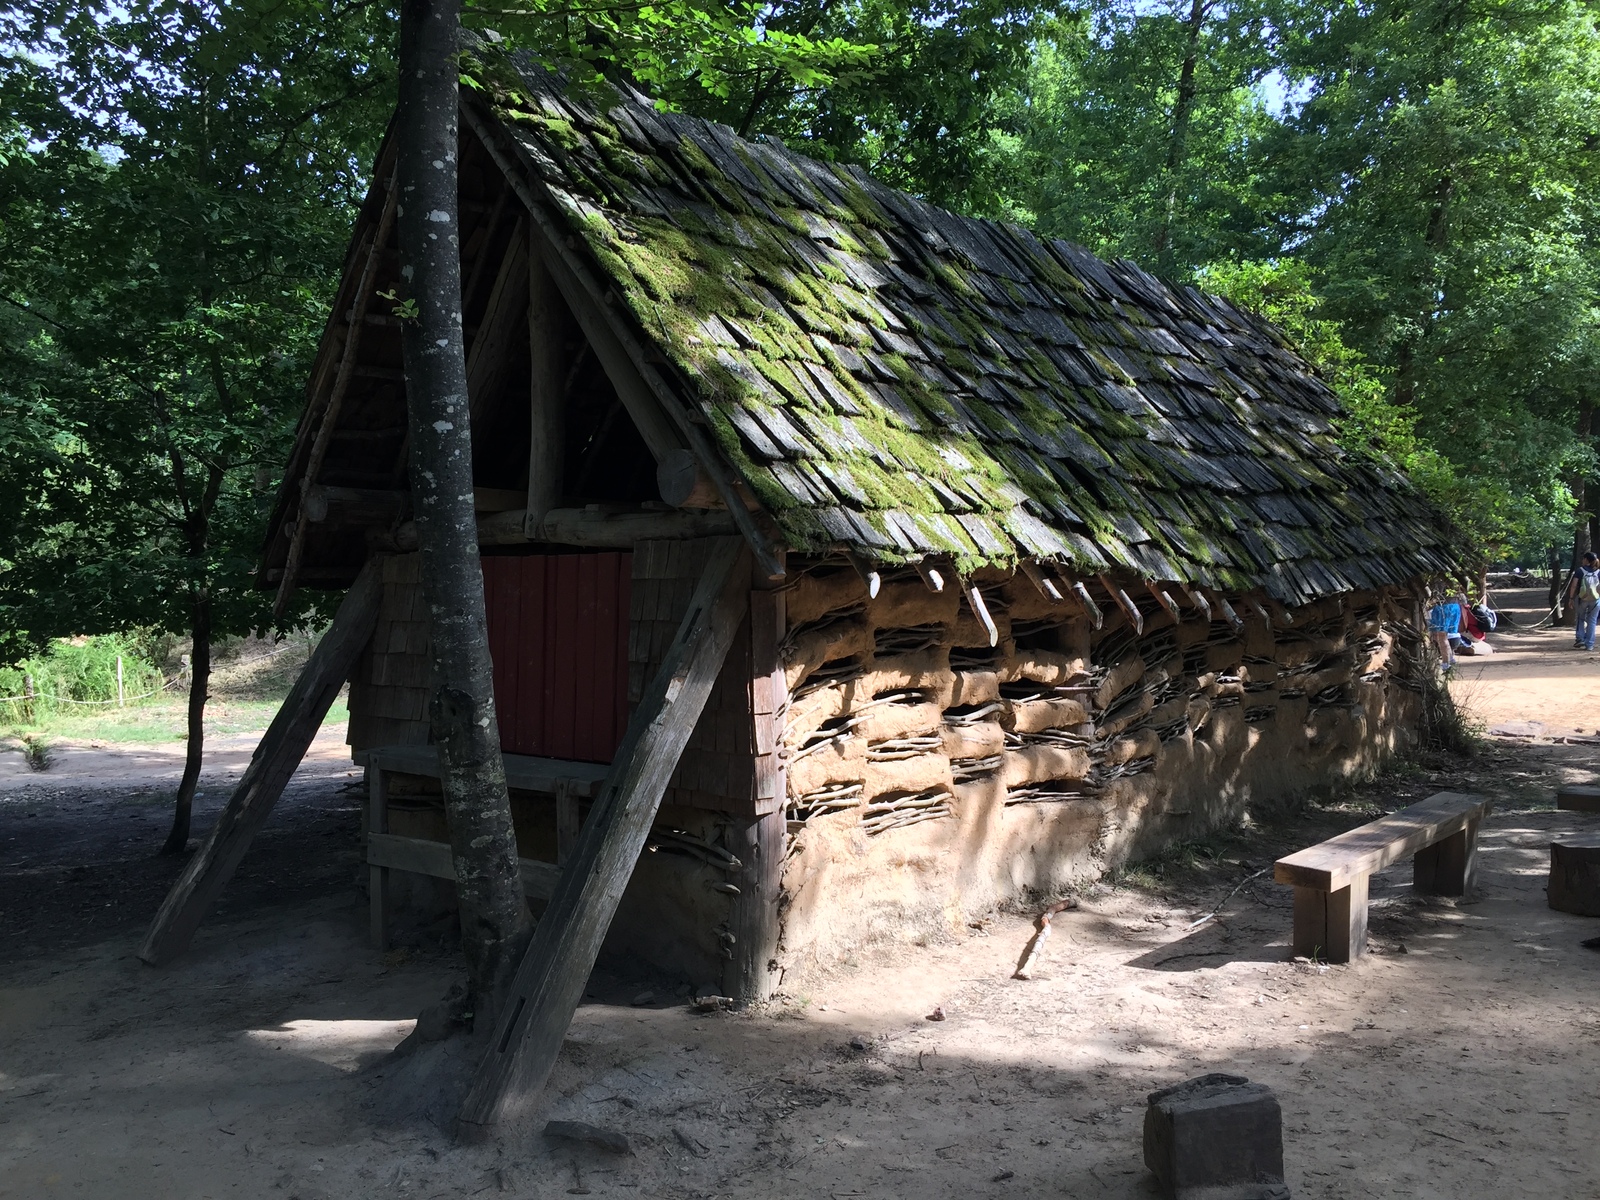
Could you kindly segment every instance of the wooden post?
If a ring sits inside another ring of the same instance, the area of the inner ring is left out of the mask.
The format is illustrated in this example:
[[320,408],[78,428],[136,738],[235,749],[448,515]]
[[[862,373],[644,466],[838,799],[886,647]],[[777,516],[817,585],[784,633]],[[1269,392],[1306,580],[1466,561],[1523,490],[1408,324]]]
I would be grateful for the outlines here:
[[569,778],[557,779],[555,795],[557,843],[557,864],[562,865],[568,861],[581,833],[581,816],[578,797],[573,792]]
[[530,411],[530,440],[526,523],[529,528],[537,527],[545,515],[560,505],[564,490],[563,463],[565,445],[563,391],[565,365],[562,352],[566,323],[565,304],[536,243],[528,252],[529,287],[528,328],[531,364]]
[[1346,963],[1366,952],[1369,876],[1361,875],[1352,880],[1349,886],[1333,891],[1297,886],[1294,892],[1293,928],[1293,952],[1297,955],[1316,958],[1331,963]]
[[1472,887],[1475,876],[1477,831],[1480,821],[1474,818],[1464,828],[1417,852],[1413,857],[1413,888],[1420,893],[1447,896],[1465,896]]
[[1600,839],[1591,834],[1558,838],[1551,843],[1551,862],[1547,890],[1547,902],[1551,909],[1591,917],[1600,916]]
[[369,558],[345,597],[332,623],[275,716],[222,814],[163,902],[137,954],[145,962],[159,966],[183,952],[211,904],[217,898],[303,758],[322,721],[374,630],[382,593],[380,559]]
[[645,841],[668,782],[705,705],[748,603],[749,562],[745,546],[737,539],[719,540],[661,667],[634,712],[604,788],[595,801],[572,858],[520,964],[485,1055],[461,1111],[458,1131],[469,1140],[480,1137],[547,1080],[604,938]]
[[116,658],[117,692],[117,701],[119,708],[125,706],[124,689],[124,668],[123,657],[119,654]]
[[728,926],[734,938],[731,959],[724,961],[722,986],[724,994],[742,1002],[757,1002],[769,998],[777,985],[772,966],[779,935],[779,902],[786,827],[782,806],[748,823],[737,823],[729,840],[730,848],[743,867],[729,879],[739,888],[739,895],[734,898]]
[[[374,948],[381,952],[386,948],[386,929],[388,868],[369,862],[370,933]],[[368,811],[367,834],[387,834],[387,772],[379,765],[373,764],[368,766]],[[368,839],[363,839],[363,846],[369,845]]]

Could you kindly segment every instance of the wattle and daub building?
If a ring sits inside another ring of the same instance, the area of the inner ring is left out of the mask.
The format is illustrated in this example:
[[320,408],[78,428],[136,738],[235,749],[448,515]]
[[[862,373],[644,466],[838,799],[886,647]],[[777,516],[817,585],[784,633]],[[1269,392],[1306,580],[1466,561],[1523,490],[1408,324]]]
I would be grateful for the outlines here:
[[[460,219],[474,467],[499,720],[529,892],[543,894],[683,610],[714,537],[745,538],[754,562],[745,621],[673,779],[611,935],[611,947],[748,997],[865,942],[949,930],[990,906],[1051,890],[1235,817],[1247,803],[1288,799],[1365,773],[1416,735],[1424,667],[1418,615],[1425,579],[1451,567],[1441,523],[1402,476],[1339,447],[1337,399],[1275,328],[1223,301],[1010,225],[959,217],[839,167],[615,91],[574,93],[546,72],[499,57],[474,67],[481,88],[463,90]],[[408,512],[405,390],[398,319],[376,294],[399,286],[386,148],[355,233],[265,555],[271,586],[346,587],[370,555],[385,555],[379,624],[351,680],[349,742],[388,785],[383,864],[447,876],[444,816],[430,775],[428,637]]]

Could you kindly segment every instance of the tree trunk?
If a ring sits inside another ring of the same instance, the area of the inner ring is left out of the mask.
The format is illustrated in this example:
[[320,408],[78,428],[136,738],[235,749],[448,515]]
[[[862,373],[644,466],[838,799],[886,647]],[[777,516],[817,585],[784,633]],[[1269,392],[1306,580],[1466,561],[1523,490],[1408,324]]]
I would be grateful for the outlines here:
[[[1569,577],[1579,569],[1583,554],[1592,549],[1590,518],[1596,491],[1583,474],[1573,476],[1570,486],[1576,508]],[[1593,429],[1593,405],[1584,400],[1579,406],[1576,428],[1576,434],[1579,441],[1587,446]],[[1576,606],[1566,605],[1562,614],[1560,624],[1575,623]]]
[[1190,14],[1185,23],[1186,55],[1180,67],[1165,167],[1166,191],[1162,221],[1155,239],[1154,247],[1160,271],[1170,274],[1174,264],[1172,241],[1179,187],[1179,177],[1187,155],[1187,139],[1197,92],[1196,75],[1199,44],[1209,6],[1208,0],[1192,0]]
[[187,709],[187,735],[185,767],[176,796],[173,824],[160,854],[181,854],[186,847],[191,827],[192,803],[202,768],[204,741],[204,718],[211,667],[211,610],[209,592],[202,584],[195,593],[191,614],[191,681]]
[[403,0],[401,15],[399,106],[396,119],[398,200],[397,221],[403,277],[416,310],[403,321],[403,347],[410,430],[410,480],[429,618],[436,688],[431,704],[434,738],[440,749],[441,779],[456,874],[460,918],[475,1016],[492,1022],[497,1000],[508,984],[531,929],[523,894],[493,698],[482,580],[473,503],[470,430],[462,320],[458,201],[458,74],[459,0]]

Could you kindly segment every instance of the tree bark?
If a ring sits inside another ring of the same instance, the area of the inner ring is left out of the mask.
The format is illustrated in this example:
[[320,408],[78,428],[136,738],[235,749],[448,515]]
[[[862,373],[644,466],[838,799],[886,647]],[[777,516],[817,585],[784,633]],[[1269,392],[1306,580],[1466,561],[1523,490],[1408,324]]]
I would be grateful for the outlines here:
[[1206,0],[1192,0],[1190,13],[1185,23],[1186,55],[1180,67],[1164,174],[1167,184],[1162,221],[1156,235],[1154,248],[1160,270],[1170,274],[1174,265],[1172,241],[1179,187],[1179,175],[1187,156],[1187,139],[1197,92],[1196,75],[1199,45],[1210,3]]
[[488,1028],[531,930],[523,893],[495,711],[472,487],[470,427],[462,320],[458,201],[458,78],[459,0],[404,0],[401,11],[399,106],[397,116],[397,221],[403,278],[415,311],[404,318],[402,334],[410,430],[410,480],[432,643],[435,689],[430,708],[455,868],[462,933],[475,1021]]
[[160,854],[181,854],[186,847],[191,828],[192,804],[202,767],[204,743],[204,719],[211,668],[211,607],[208,589],[202,584],[196,589],[191,609],[191,679],[187,707],[187,734],[185,766],[176,797],[173,823]]

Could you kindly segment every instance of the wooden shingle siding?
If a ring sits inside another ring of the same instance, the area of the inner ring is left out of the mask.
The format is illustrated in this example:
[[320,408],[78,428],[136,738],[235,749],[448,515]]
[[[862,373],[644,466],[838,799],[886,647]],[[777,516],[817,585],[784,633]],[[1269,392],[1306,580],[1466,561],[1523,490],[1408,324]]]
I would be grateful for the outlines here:
[[425,744],[430,740],[428,706],[431,672],[426,607],[421,588],[419,555],[388,556],[383,563],[383,597],[376,627],[370,645],[357,664],[351,680],[349,706],[351,715],[347,742],[357,751],[381,745]]
[[[775,807],[781,796],[775,783],[776,752],[757,755],[752,690],[753,668],[751,626],[747,616],[730,650],[714,688],[664,797],[665,804],[751,815]],[[659,665],[686,609],[708,553],[707,543],[694,541],[641,542],[635,547],[629,645],[629,702],[636,702]],[[759,778],[769,792],[767,808],[760,808]],[[768,656],[775,655],[776,634],[769,634]]]

